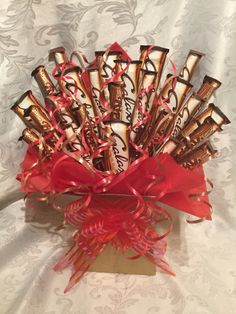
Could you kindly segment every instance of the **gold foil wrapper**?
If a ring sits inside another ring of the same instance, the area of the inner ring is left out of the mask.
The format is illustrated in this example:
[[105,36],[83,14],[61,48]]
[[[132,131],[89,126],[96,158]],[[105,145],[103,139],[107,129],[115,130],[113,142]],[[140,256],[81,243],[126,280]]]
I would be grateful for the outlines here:
[[209,100],[213,93],[221,86],[221,82],[211,77],[206,75],[204,78],[203,83],[199,89],[197,93],[199,96],[203,98],[205,102]]
[[185,168],[192,168],[202,164],[213,158],[215,158],[218,154],[217,150],[214,150],[212,146],[209,141],[207,141],[193,150],[186,154],[181,158],[178,161],[178,163],[182,164]]
[[114,144],[110,146],[110,147],[107,151],[106,150],[104,155],[105,157],[105,161],[106,169],[118,174],[124,171],[128,168],[129,162],[129,151],[128,130],[128,126],[130,125],[121,121],[114,121],[116,122],[108,121],[110,122],[105,122],[105,130],[108,135],[109,138],[114,140]]
[[[176,81],[176,79],[171,79],[168,84],[165,85],[161,92],[160,96],[163,100],[167,99],[167,103],[171,110],[176,113],[180,110],[183,103],[186,97],[186,96],[190,91],[192,89],[193,85],[186,81],[178,77]],[[167,77],[167,79],[171,77],[170,73]]]
[[152,47],[148,45],[147,46],[143,45],[139,47],[141,52],[140,57],[140,61],[142,62],[143,68],[150,71],[154,71],[157,73],[156,78],[155,84],[155,88],[157,91],[159,85],[163,69],[165,63],[166,57],[169,51],[169,49],[157,46],[152,46]]
[[179,75],[179,77],[187,81],[190,81],[193,75],[194,71],[200,60],[203,55],[204,57],[204,54],[200,52],[194,50],[190,50],[186,59],[183,67]]
[[48,115],[46,109],[42,107],[42,105],[40,103],[32,93],[32,91],[30,90],[28,90],[17,100],[11,108],[21,119],[25,124],[27,127],[36,129],[37,131],[41,131],[41,130],[35,122],[30,116],[26,116],[25,113],[26,110],[31,106],[35,106],[39,108],[44,115],[44,116],[48,118]]
[[45,68],[42,64],[32,71],[31,76],[33,76],[35,79],[39,87],[44,98],[49,95],[58,93]]
[[[141,63],[141,61],[134,60],[129,62],[125,60],[120,59],[115,61],[116,67],[116,73],[118,73],[123,70],[125,70],[125,72],[121,74],[119,80],[123,81],[124,87],[123,92],[122,105],[121,120],[127,123],[131,123],[132,113],[135,107],[136,101],[138,94],[138,76]],[[126,69],[127,65],[129,67]]]

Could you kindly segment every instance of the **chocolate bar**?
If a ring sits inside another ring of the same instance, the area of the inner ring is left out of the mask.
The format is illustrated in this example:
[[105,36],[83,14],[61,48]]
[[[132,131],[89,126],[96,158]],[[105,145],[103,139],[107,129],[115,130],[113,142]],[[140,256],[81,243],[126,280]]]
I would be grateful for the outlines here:
[[41,129],[38,126],[32,119],[31,117],[27,115],[26,117],[25,112],[30,106],[35,106],[40,108],[41,112],[43,112],[44,116],[48,118],[48,115],[46,109],[42,107],[42,105],[40,103],[32,93],[32,91],[30,90],[28,90],[17,100],[11,108],[21,119],[25,124],[27,127],[36,129],[36,130],[40,132]]
[[223,124],[229,124],[230,122],[230,120],[225,116],[221,110],[212,103],[211,103],[206,110],[205,110],[196,117],[192,119],[180,133],[181,137],[187,137],[195,131],[208,117],[212,117],[217,124],[221,126]]
[[150,71],[154,71],[157,73],[156,77],[155,86],[155,90],[159,89],[158,88],[162,73],[166,58],[167,55],[169,51],[169,49],[164,48],[156,46],[145,45],[141,45],[140,48],[141,53],[140,56],[140,60],[142,63],[141,67],[145,69]]
[[51,49],[49,52],[49,61],[54,61],[56,65],[64,63],[66,63],[64,64],[68,63],[68,60],[65,49],[64,47],[56,47],[58,48]]
[[193,148],[194,146],[199,145],[204,141],[206,140],[217,131],[222,131],[221,127],[223,123],[224,125],[224,121],[221,122],[221,124],[216,123],[211,116],[208,116],[204,121],[194,132],[190,134],[189,138],[183,142],[173,151],[172,155],[173,157],[178,159],[182,157],[185,153],[190,152]]
[[105,84],[106,80],[110,79],[114,74],[115,62],[113,61],[120,59],[121,57],[121,52],[117,51],[110,51],[106,54],[105,51],[95,51],[95,55],[97,62],[97,67],[98,65],[100,79],[103,86],[104,96],[107,101],[109,101],[109,93],[108,88]]
[[[61,128],[65,133],[66,137],[70,142],[68,145],[70,151],[74,151],[81,150],[83,146],[82,147],[82,142],[80,133],[78,133],[79,126],[78,125],[75,121],[75,119],[72,112],[70,108],[70,106],[64,107],[61,98],[59,98],[53,95],[45,97],[45,101],[50,108],[54,114],[55,119],[60,129]],[[60,107],[60,109],[56,108]]]
[[121,74],[119,78],[117,78],[117,80],[121,80],[124,84],[123,92],[124,94],[122,100],[122,107],[121,120],[128,123],[131,123],[132,112],[133,112],[135,106],[138,93],[138,76],[141,63],[141,61],[134,60],[129,62],[126,60],[121,59],[115,61],[116,67],[116,73],[120,73],[123,69],[125,72]]
[[131,140],[134,141],[136,140],[134,139],[139,137],[138,131],[139,133],[144,127],[143,125],[140,129],[140,126],[134,126],[138,123],[144,118],[144,114],[142,110],[147,112],[151,110],[152,103],[151,105],[150,100],[151,97],[153,100],[152,94],[156,94],[154,88],[150,88],[155,83],[156,76],[156,72],[149,71],[145,70],[141,70],[143,73],[142,77],[143,77],[141,86],[137,100],[133,111],[131,120],[132,128],[130,135]]
[[92,100],[96,116],[101,116],[108,110],[103,105],[100,98],[101,98],[101,93],[103,96],[103,91],[101,91],[101,83],[100,81],[98,68],[89,68],[88,71],[90,81],[91,89],[91,100]]
[[194,50],[190,50],[186,59],[183,67],[181,71],[180,72],[179,77],[189,82],[191,79],[193,75],[194,71],[202,56],[206,55],[202,53]]
[[[186,81],[178,77],[176,78],[170,79],[169,83],[165,84],[162,90],[160,96],[163,101],[166,101],[171,110],[176,113],[179,112],[184,101],[186,96],[189,92],[193,86],[193,85]],[[172,74],[168,74],[167,77],[167,81],[172,75]]]
[[113,83],[109,83],[108,87],[110,96],[110,106],[113,111],[112,111],[110,116],[112,121],[122,120],[122,101],[123,95],[124,83],[122,82],[111,82]]
[[198,112],[203,105],[204,104],[204,100],[199,96],[195,93],[193,93],[183,105],[179,112],[178,113],[175,119],[175,127],[172,133],[173,136],[175,137],[179,136],[178,135],[184,127],[184,126],[188,124],[188,123],[192,118],[195,114],[197,112]]
[[105,129],[109,139],[112,139],[114,142],[109,148],[108,150],[104,152],[106,169],[118,174],[124,171],[128,168],[129,162],[129,148],[128,135],[127,131],[129,124],[125,123],[121,121],[116,121],[114,122],[110,121],[105,123]]
[[171,154],[177,147],[180,143],[176,138],[172,137],[170,137],[168,141],[164,143],[158,151],[156,149],[155,151],[155,155],[159,153],[166,153]]
[[204,101],[208,101],[214,92],[221,86],[221,82],[211,77],[206,75],[204,78],[203,83],[197,92],[197,93],[200,97],[204,99]]
[[30,117],[34,122],[36,126],[36,129],[44,136],[49,135],[47,142],[50,143],[51,146],[54,147],[59,139],[58,135],[56,133],[50,120],[38,106],[32,105],[24,112],[25,117]]
[[200,165],[217,156],[218,153],[217,150],[213,149],[213,148],[209,141],[208,141],[191,151],[187,154],[182,157],[183,158],[178,159],[178,163],[182,164],[184,167],[188,168],[192,168],[196,166]]
[[[38,135],[32,130],[28,128],[27,128],[23,130],[22,135],[19,140],[23,140],[24,141],[28,144],[32,144],[37,150],[38,151],[40,150],[39,145],[40,140]],[[43,141],[42,144],[42,150],[43,154],[48,155],[46,156],[53,154],[54,152],[54,148],[51,146],[45,141]]]
[[44,97],[49,96],[49,95],[58,93],[45,68],[42,64],[32,71],[31,76],[33,76],[35,79],[40,89],[42,94]]

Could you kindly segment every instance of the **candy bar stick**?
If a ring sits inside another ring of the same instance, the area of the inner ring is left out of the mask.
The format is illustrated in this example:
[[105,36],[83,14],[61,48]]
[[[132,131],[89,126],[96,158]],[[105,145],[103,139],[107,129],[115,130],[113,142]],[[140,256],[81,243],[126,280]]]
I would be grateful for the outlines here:
[[50,143],[50,145],[54,147],[58,141],[60,139],[55,131],[53,126],[50,120],[38,106],[32,105],[25,111],[25,116],[29,116],[34,122],[37,128],[42,135],[45,136],[50,134],[50,136],[47,140],[48,143]]
[[194,118],[192,118],[190,122],[184,127],[180,134],[180,138],[185,138],[187,137],[195,131],[198,127],[200,125],[204,122],[207,117],[211,117],[220,125],[222,122],[223,120],[224,124],[228,124],[230,123],[229,119],[225,116],[221,110],[212,103],[210,104],[209,104],[208,108]]
[[36,129],[36,130],[40,132],[41,129],[36,124],[32,119],[30,116],[26,116],[25,113],[26,110],[32,105],[37,107],[40,108],[40,111],[43,112],[44,116],[48,118],[48,114],[46,110],[40,103],[32,93],[32,91],[30,90],[28,90],[17,100],[11,108],[21,119],[25,124],[27,127]]
[[193,150],[191,150],[181,158],[180,157],[177,161],[185,167],[188,168],[192,168],[196,166],[200,165],[217,156],[218,153],[217,150],[214,150],[209,141],[207,141],[198,147]]
[[44,66],[42,64],[32,71],[31,76],[33,76],[37,83],[39,87],[44,98],[47,96],[54,94],[57,94],[58,92],[56,89],[56,88],[50,78]]
[[178,159],[180,158],[191,149],[197,145],[199,145],[204,141],[206,140],[217,131],[222,131],[221,127],[223,123],[224,125],[224,121],[223,120],[221,124],[216,123],[213,119],[212,117],[208,117],[189,137],[189,141],[185,141],[180,144],[173,152],[172,155],[173,157]]
[[[100,80],[102,85],[104,85],[106,81],[107,80],[111,78],[114,74],[113,68],[114,70],[115,65],[114,61],[120,59],[121,57],[121,52],[117,51],[110,51],[106,54],[108,55],[105,54],[105,51],[96,51],[95,54],[99,71]],[[106,101],[109,101],[109,94],[108,87],[106,86],[103,87],[104,95]],[[106,58],[104,60],[104,56],[106,56]]]
[[159,86],[160,81],[166,58],[167,55],[169,51],[170,50],[165,48],[156,46],[143,45],[139,47],[141,52],[140,56],[140,60],[142,63],[144,69],[157,72],[156,80],[154,89],[157,90]]
[[200,60],[204,54],[200,52],[194,50],[190,50],[186,59],[183,67],[181,71],[180,72],[179,77],[189,82],[191,79],[193,75],[194,71]]
[[127,131],[129,125],[128,124],[121,121],[117,121],[113,122],[111,121],[109,122],[105,122],[105,129],[107,134],[109,134],[109,137],[113,139],[115,143],[111,146],[110,146],[109,150],[105,151],[105,160],[106,170],[110,170],[114,173],[120,173],[127,169],[129,164],[129,148],[128,135]]
[[128,123],[131,123],[132,116],[132,112],[133,112],[136,104],[136,100],[138,95],[138,76],[140,68],[141,62],[141,61],[134,60],[129,62],[129,64],[127,60],[120,59],[115,61],[116,67],[116,73],[120,73],[123,69],[125,72],[121,74],[119,78],[116,80],[121,80],[123,83],[124,89],[123,87],[122,107],[121,116],[121,120]]
[[[27,128],[23,130],[22,135],[20,138],[20,140],[22,140],[26,142],[28,144],[32,144],[37,150],[38,151],[40,150],[39,145],[39,137],[36,133],[36,132],[28,128]],[[42,143],[42,153],[46,155],[47,156],[51,156],[49,155],[53,154],[54,150],[53,146],[49,146],[51,145],[46,141]]]
[[141,72],[145,73],[141,76],[143,76],[142,85],[139,92],[139,95],[136,102],[132,115],[131,123],[133,128],[130,134],[130,136],[131,140],[135,142],[139,137],[140,136],[138,133],[142,129],[139,127],[133,127],[144,118],[144,116],[139,107],[139,106],[145,110],[146,111],[148,111],[149,101],[151,94],[155,91],[152,89],[148,90],[150,91],[145,91],[153,84],[154,84],[156,77],[156,72],[153,72],[144,70]]

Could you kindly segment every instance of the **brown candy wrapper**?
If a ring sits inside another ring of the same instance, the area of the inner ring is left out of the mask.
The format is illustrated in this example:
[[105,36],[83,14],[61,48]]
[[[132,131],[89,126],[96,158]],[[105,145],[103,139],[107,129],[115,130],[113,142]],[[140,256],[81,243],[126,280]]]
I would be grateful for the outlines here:
[[194,71],[200,60],[204,54],[200,52],[194,50],[190,50],[186,59],[183,67],[181,71],[180,72],[179,77],[186,81],[190,81],[193,75]]
[[214,92],[221,86],[221,82],[211,77],[206,75],[204,78],[203,83],[199,90],[198,90],[197,94],[205,100],[203,101],[208,101]]
[[184,167],[188,168],[192,168],[196,166],[200,165],[217,156],[218,153],[216,149],[215,151],[209,141],[205,142],[207,143],[204,143],[198,147],[191,151],[187,154],[178,160],[178,163],[182,164]]
[[215,122],[220,126],[224,124],[228,124],[230,123],[229,119],[225,116],[221,110],[213,104],[211,104],[213,103],[209,104],[208,108],[201,113],[195,118],[192,119],[181,132],[181,137],[187,137],[195,131],[199,126],[200,125],[202,125],[205,120],[209,117],[212,117]]
[[58,93],[45,68],[43,65],[41,65],[36,68],[36,69],[32,71],[31,76],[33,76],[35,79],[39,87],[41,92],[44,97],[49,96],[49,95]]
[[142,83],[139,91],[139,95],[132,115],[132,128],[133,128],[130,134],[130,138],[135,142],[140,135],[139,132],[141,131],[142,127],[140,128],[139,126],[135,127],[136,124],[141,121],[144,117],[144,116],[139,107],[139,106],[148,112],[151,108],[153,99],[152,95],[153,93],[154,95],[155,91],[152,87],[150,90],[146,91],[146,89],[150,87],[153,84],[155,84],[156,74],[156,72],[149,71],[145,70],[140,70],[143,72],[142,77]]
[[40,110],[46,118],[48,118],[48,114],[47,112],[33,94],[32,91],[28,90],[17,100],[11,108],[21,119],[25,124],[28,128],[33,128],[40,132],[41,130],[37,124],[35,122],[29,115],[25,115],[25,111],[31,106],[34,106],[40,108]]
[[[186,81],[178,77],[179,78],[170,80],[168,84],[166,84],[161,92],[161,96],[163,100],[167,98],[167,101],[168,105],[173,112],[179,112],[187,94],[188,94],[193,86],[193,85]],[[171,74],[168,74],[167,79],[171,78]]]
[[198,112],[203,105],[204,104],[204,100],[196,94],[194,92],[183,105],[182,107],[175,118],[175,126],[173,131],[172,134],[174,137],[178,136],[178,135],[184,127],[191,119],[195,114],[197,112]]
[[108,88],[109,88],[110,100],[109,100],[112,111],[110,115],[111,119],[111,121],[123,121],[122,118],[122,102],[124,85],[123,82],[111,82],[113,83],[109,83]]
[[103,91],[101,91],[101,85],[98,68],[89,68],[88,71],[91,88],[90,93],[91,91],[91,98],[96,116],[102,116],[107,110],[103,105],[101,102],[100,97],[101,99],[101,94],[102,94],[104,98]]
[[159,85],[163,69],[165,63],[166,57],[169,51],[169,49],[164,48],[156,46],[143,45],[139,47],[141,52],[140,56],[140,60],[142,63],[142,68],[147,70],[156,72],[157,73],[156,77],[155,86],[155,90],[157,90]]
[[138,93],[138,76],[140,68],[141,62],[142,61],[136,61],[136,60],[128,62],[128,61],[120,59],[115,61],[116,67],[116,73],[120,73],[123,69],[125,72],[121,74],[119,79],[123,82],[123,90],[122,105],[121,120],[127,123],[131,123],[132,113],[135,107],[137,97]]
[[160,150],[155,149],[155,151],[154,155],[156,155],[158,153],[166,153],[171,154],[177,147],[180,143],[176,138],[172,137],[170,137],[168,141],[163,144],[159,149]]
[[[64,130],[66,137],[70,142],[71,143],[67,146],[70,151],[74,151],[81,150],[83,146],[82,147],[82,142],[80,133],[78,133],[78,129],[79,127],[75,120],[75,118],[69,106],[65,108],[63,107],[63,103],[60,102],[60,98],[59,98],[55,96],[46,96],[45,100],[47,104],[51,109],[51,110],[56,112],[55,113],[54,115],[59,127],[63,130]],[[55,111],[59,106],[60,110]]]
[[178,159],[184,155],[185,153],[190,152],[193,148],[195,146],[200,144],[207,139],[217,131],[221,131],[221,125],[217,124],[212,118],[213,117],[209,117],[204,120],[204,122],[189,136],[189,140],[186,140],[182,143],[173,151],[172,156]]
[[40,141],[38,134],[37,136],[36,132],[28,128],[27,128],[23,130],[22,135],[20,138],[20,140],[22,140],[26,142],[27,144],[31,144],[38,150],[36,151],[40,151],[41,148],[42,150],[42,154],[49,156],[54,153],[54,149],[52,145],[51,147],[50,144],[45,141],[42,142],[42,146],[40,149],[39,139]]
[[114,140],[114,144],[110,146],[109,150],[105,152],[105,161],[106,169],[111,171],[114,173],[120,173],[127,169],[129,164],[129,153],[128,130],[128,124],[123,122],[124,121],[108,121],[110,122],[105,122],[105,130],[108,135],[109,139],[110,139]]
[[64,64],[68,63],[68,60],[65,49],[64,47],[56,47],[58,48],[51,49],[49,52],[49,61],[54,61],[56,65],[59,64],[66,63]]
[[[97,65],[99,70],[99,74],[101,82],[101,84],[104,84],[106,80],[110,79],[114,74],[115,65],[115,61],[121,58],[121,52],[117,51],[111,51],[106,54],[105,55],[105,51],[96,51],[95,54]],[[107,101],[109,101],[109,91],[107,86],[104,86],[104,96]]]

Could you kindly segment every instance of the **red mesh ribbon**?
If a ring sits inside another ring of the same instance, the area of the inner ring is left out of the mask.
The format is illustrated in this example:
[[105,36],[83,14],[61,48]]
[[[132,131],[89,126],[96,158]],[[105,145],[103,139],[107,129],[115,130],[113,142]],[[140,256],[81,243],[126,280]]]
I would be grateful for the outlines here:
[[[78,230],[74,235],[74,245],[54,268],[57,270],[61,270],[68,266],[73,264],[73,273],[65,291],[69,290],[83,275],[89,268],[91,264],[109,242],[116,248],[123,252],[130,247],[134,252],[134,258],[144,255],[154,263],[171,274],[173,273],[163,258],[166,245],[164,237],[169,233],[170,227],[163,235],[155,229],[161,221],[171,218],[167,211],[161,207],[160,202],[200,218],[210,219],[210,208],[207,201],[205,178],[202,168],[190,170],[181,167],[167,154],[162,154],[158,156],[144,159],[137,164],[133,164],[124,172],[114,177],[107,183],[103,176],[97,173],[93,173],[66,154],[59,152],[55,153],[51,159],[45,160],[41,163],[37,163],[38,153],[30,146],[22,165],[22,173],[18,177],[22,184],[22,191],[30,193],[41,191],[42,194],[61,193],[73,188],[73,193],[86,194],[64,207],[64,213],[65,221],[75,226]],[[202,194],[202,201],[195,200],[188,195]]]

